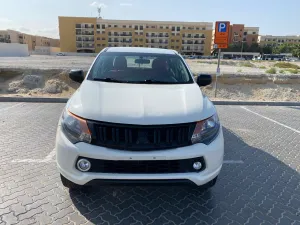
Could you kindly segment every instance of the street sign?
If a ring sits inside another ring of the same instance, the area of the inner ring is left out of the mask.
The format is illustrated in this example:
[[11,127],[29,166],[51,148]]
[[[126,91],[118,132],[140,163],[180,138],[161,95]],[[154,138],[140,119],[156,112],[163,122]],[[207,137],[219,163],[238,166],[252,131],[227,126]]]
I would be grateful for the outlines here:
[[218,48],[224,49],[228,48],[228,44],[217,44],[218,46]]
[[221,37],[217,39],[218,44],[227,44],[228,42],[228,38],[224,37],[226,38],[223,38]]
[[218,48],[228,48],[229,33],[230,23],[231,22],[227,22],[217,21],[215,25],[215,34],[214,43],[218,45]]

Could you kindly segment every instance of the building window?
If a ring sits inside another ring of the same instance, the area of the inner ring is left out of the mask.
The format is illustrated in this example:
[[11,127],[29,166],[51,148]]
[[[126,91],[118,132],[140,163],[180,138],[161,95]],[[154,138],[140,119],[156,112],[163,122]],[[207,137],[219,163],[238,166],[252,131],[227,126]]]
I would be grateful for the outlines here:
[[139,39],[140,42],[144,41],[142,40],[144,39]]
[[169,28],[167,25],[166,29],[170,29]]
[[140,30],[143,30],[143,26],[140,26]]
[[112,45],[110,44],[107,46],[112,47]]
[[103,24],[102,27],[102,29],[105,29],[105,24]]
[[97,43],[97,47],[100,47],[102,45],[98,44]]
[[204,28],[203,26],[202,30],[206,30],[205,26]]
[[247,35],[247,32],[244,32],[244,35]]
[[138,26],[136,24],[135,29],[136,30],[138,30]]
[[102,38],[102,40],[106,40],[106,38]]
[[105,47],[105,44],[102,44],[103,47]]
[[156,27],[157,26],[152,26],[150,27],[155,29]]
[[100,24],[97,24],[97,29],[100,29]]
[[135,35],[138,35],[138,32],[135,32]]
[[105,34],[105,31],[102,31],[102,34]]
[[253,34],[256,34],[256,32],[253,32]]
[[100,34],[100,31],[97,31],[97,34]]
[[172,27],[172,31],[175,31],[175,27]]
[[119,27],[117,26],[119,25],[114,25],[115,28]]
[[135,41],[138,41],[138,39],[135,39]]
[[76,24],[76,28],[81,28],[81,24]]
[[163,29],[163,26],[160,26],[160,29]]
[[199,30],[201,28],[197,27],[196,26],[196,30]]
[[126,28],[126,25],[123,25],[123,28]]
[[143,35],[143,32],[140,32],[140,35]]
[[180,31],[180,27],[177,27],[177,31]]
[[108,27],[111,27],[111,25],[108,25]]
[[98,36],[97,40],[101,40],[100,39]]

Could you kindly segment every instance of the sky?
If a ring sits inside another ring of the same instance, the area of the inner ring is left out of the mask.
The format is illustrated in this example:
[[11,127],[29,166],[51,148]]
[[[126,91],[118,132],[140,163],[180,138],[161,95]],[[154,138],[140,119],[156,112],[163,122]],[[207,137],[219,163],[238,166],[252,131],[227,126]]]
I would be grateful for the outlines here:
[[260,34],[265,35],[300,35],[300,0],[200,0],[101,0],[97,1],[93,0],[0,0],[0,29],[14,29],[25,33],[42,35],[57,38],[59,37],[58,26],[58,16],[96,17],[98,15],[97,10],[97,6],[102,5],[102,11],[101,16],[105,19],[147,20],[172,21],[207,22],[224,21],[229,21],[233,24],[244,24],[249,27],[260,27]]

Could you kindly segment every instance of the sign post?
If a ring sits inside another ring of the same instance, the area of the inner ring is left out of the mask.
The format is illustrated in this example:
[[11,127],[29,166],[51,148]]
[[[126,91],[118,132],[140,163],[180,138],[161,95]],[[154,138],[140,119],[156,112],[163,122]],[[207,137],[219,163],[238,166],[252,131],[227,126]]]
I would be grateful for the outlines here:
[[220,65],[221,53],[221,49],[225,49],[228,48],[229,36],[229,34],[230,22],[226,21],[227,22],[217,21],[215,25],[215,33],[214,44],[214,48],[218,49],[218,61],[216,74],[215,81],[215,91],[214,95],[216,98],[217,94],[217,84],[218,76],[220,76]]
[[217,70],[216,74],[215,87],[215,92],[214,97],[218,96],[217,95],[217,80],[219,75],[220,77],[220,60],[221,52],[221,48],[219,48],[218,51],[218,57]]

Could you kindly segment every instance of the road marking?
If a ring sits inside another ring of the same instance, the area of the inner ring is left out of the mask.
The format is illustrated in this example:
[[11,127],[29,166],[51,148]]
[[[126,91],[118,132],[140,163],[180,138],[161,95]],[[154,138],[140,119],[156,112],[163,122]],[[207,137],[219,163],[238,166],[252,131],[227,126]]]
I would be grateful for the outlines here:
[[45,157],[44,162],[48,162],[52,160],[52,159],[56,154],[56,150],[54,149]]
[[223,163],[226,164],[242,164],[245,162],[241,160],[224,160]]
[[56,153],[55,149],[54,149],[43,159],[17,159],[10,161],[13,163],[48,163],[55,162],[55,160],[53,160],[53,156],[54,157]]
[[24,103],[18,103],[16,104],[15,104],[11,106],[4,108],[0,108],[0,111],[4,111],[5,110],[10,109],[23,104]]
[[286,125],[272,119],[262,115],[251,110],[243,106],[239,106],[242,108],[247,111],[248,111],[254,114],[270,121],[282,126],[291,130],[295,132],[300,134],[300,131]]

